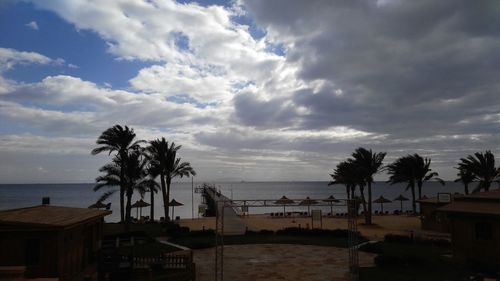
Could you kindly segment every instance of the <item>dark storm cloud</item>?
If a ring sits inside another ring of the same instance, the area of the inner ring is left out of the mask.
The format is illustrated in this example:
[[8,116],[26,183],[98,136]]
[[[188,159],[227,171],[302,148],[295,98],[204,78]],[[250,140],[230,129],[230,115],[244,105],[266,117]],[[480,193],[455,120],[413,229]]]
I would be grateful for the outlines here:
[[[302,129],[322,129],[334,126],[346,126],[375,133],[390,134],[399,138],[443,134],[462,134],[467,133],[496,134],[500,133],[498,119],[484,116],[500,114],[500,39],[500,2],[496,1],[246,1],[245,5],[258,24],[268,30],[269,35],[291,47],[287,51],[287,61],[299,64],[299,77],[305,81],[323,80],[330,82],[318,92],[303,90],[296,92],[293,97],[293,104],[309,108],[309,114],[304,115],[296,124]],[[252,108],[250,117],[240,111],[239,115],[247,124],[258,113]],[[335,90],[342,90],[342,95],[335,94]],[[258,108],[267,108],[264,103]]]

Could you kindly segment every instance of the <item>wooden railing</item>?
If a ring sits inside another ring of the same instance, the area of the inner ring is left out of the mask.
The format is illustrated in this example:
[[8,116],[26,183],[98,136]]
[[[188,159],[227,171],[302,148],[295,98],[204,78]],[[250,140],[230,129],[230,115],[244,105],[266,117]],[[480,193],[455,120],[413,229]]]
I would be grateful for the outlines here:
[[151,267],[152,265],[156,265],[160,266],[165,269],[188,269],[192,267],[193,262],[193,258],[192,251],[187,250],[183,251],[179,251],[170,253],[164,253],[160,255],[156,256],[137,257],[133,257],[133,268],[140,268]]

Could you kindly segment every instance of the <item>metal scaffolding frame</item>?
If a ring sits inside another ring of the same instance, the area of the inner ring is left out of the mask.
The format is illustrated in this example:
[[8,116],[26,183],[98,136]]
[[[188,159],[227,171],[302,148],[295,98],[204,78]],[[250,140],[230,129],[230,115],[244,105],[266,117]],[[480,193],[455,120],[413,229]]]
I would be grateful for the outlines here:
[[[295,204],[275,204],[276,199],[255,199],[251,200],[221,200],[215,201],[216,205],[216,220],[215,243],[215,281],[224,281],[224,214],[226,208],[234,208],[267,207],[281,207],[285,206],[296,207],[301,205]],[[312,206],[324,207],[339,206],[343,206],[347,207],[348,232],[347,243],[348,241],[349,267],[349,271],[350,281],[359,281],[359,263],[358,248],[357,225],[358,203],[356,199],[338,199],[339,202],[335,203],[329,202],[315,204]],[[299,202],[304,199],[291,199],[292,201]],[[310,199],[321,203],[323,199]]]

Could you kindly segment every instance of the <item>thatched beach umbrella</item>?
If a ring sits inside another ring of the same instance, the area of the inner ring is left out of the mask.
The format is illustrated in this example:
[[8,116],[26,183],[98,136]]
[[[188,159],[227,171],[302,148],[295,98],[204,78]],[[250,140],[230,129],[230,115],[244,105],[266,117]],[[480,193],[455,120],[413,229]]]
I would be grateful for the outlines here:
[[172,207],[172,218],[174,218],[174,207],[178,206],[182,206],[185,205],[181,203],[176,201],[177,200],[173,199],[168,203],[169,204],[167,205]]
[[381,211],[383,214],[383,204],[386,203],[391,203],[392,201],[387,199],[382,196],[380,196],[380,197],[372,202],[376,203],[380,203],[381,207]]
[[330,214],[334,215],[333,214],[333,203],[339,202],[341,202],[332,195],[329,196],[329,197],[321,201],[330,203],[331,210]]
[[285,210],[286,205],[289,205],[294,203],[294,201],[290,199],[285,196],[282,196],[281,198],[274,202],[274,204],[281,205],[283,205],[284,215],[284,217],[286,213]]
[[400,205],[401,209],[401,212],[403,212],[403,201],[409,201],[409,199],[400,194],[399,196],[394,199],[394,201],[400,201],[401,207]]
[[142,217],[142,208],[150,206],[150,204],[144,201],[142,200],[144,199],[141,199],[137,201],[131,206],[133,208],[137,208],[137,213],[136,215],[138,219],[139,217],[139,208],[140,210],[140,214]]
[[91,209],[95,208],[96,209],[103,209],[107,207],[107,205],[103,203],[101,202],[103,201],[97,201],[97,202],[89,206],[88,208]]
[[305,197],[307,198],[303,200],[298,204],[301,206],[307,206],[308,208],[308,216],[310,212],[310,205],[318,204],[318,202],[316,200],[310,199],[309,195],[308,197]]

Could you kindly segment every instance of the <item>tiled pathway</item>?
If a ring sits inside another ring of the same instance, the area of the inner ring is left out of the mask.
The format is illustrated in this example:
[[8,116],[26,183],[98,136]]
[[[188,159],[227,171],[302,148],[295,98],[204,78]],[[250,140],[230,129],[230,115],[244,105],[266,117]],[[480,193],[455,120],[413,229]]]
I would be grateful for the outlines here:
[[[261,244],[263,245],[229,245],[224,248],[225,261],[224,266],[224,280],[238,281],[277,280],[288,280],[333,281],[348,280],[348,250],[343,248],[301,245]],[[214,281],[214,259],[215,249],[194,250],[194,255],[198,281]],[[373,266],[373,254],[359,252],[360,266]]]

